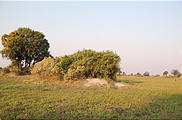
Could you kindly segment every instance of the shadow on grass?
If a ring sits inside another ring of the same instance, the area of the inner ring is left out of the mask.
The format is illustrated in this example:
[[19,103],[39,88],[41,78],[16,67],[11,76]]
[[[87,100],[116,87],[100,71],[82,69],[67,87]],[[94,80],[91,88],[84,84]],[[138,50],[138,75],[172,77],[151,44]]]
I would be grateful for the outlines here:
[[138,83],[143,83],[143,81],[138,81],[126,80],[115,80],[118,82],[122,82],[131,84]]

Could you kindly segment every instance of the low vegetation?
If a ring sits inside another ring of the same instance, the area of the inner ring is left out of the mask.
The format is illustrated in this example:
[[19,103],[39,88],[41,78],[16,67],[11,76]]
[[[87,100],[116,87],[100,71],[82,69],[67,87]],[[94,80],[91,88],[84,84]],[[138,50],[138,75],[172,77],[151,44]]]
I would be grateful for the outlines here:
[[143,76],[150,76],[150,73],[149,72],[145,72],[144,74],[143,72]]
[[172,74],[177,77],[181,77],[181,74],[178,70],[174,69],[175,70],[172,70],[171,74]]
[[85,81],[68,81],[70,82],[48,80],[48,78],[42,79],[35,77],[31,75],[21,76],[0,76],[0,109],[0,118],[3,119],[152,119],[182,119],[182,78],[174,77],[149,77],[123,76],[117,77],[117,81],[127,84],[127,86],[118,89],[114,88],[90,87],[83,87],[81,83]]
[[65,56],[54,59],[49,57],[50,58],[44,58],[44,60],[35,64],[32,69],[32,73],[35,73],[47,76],[58,75],[65,79],[66,80],[70,80],[92,78],[98,78],[111,79],[115,79],[116,77],[117,72],[119,71],[119,67],[120,57],[114,53],[110,51],[102,52],[98,52],[90,50],[85,50],[81,51],[78,51],[78,52],[71,55],[65,55]]

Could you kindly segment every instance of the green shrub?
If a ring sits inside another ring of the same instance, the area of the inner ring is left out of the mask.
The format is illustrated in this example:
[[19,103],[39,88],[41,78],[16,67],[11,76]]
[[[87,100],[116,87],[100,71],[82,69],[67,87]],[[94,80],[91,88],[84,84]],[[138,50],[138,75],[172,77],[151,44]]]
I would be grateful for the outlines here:
[[55,68],[54,70],[55,63],[53,58],[49,57],[45,57],[42,61],[39,62],[34,65],[31,71],[32,74],[38,74],[44,76],[50,76],[54,75]]
[[61,59],[56,65],[61,73],[62,74],[63,74],[65,79],[71,80],[76,79],[84,79],[89,77],[96,78],[115,79],[116,77],[116,75],[119,70],[119,65],[120,57],[114,53],[110,51],[102,52],[97,52],[90,50],[85,50],[81,51],[78,51],[77,53],[70,55],[66,55],[61,58]]
[[0,67],[0,71],[2,68],[3,67]]
[[68,69],[68,70],[67,74],[64,75],[64,79],[67,80],[72,80],[81,79],[85,79],[86,78],[85,74],[85,70],[84,66],[78,66],[76,69],[72,68]]
[[57,61],[56,65],[59,69],[59,71],[64,73],[65,75],[67,73],[69,68],[70,68],[70,66],[74,60],[74,58],[71,54],[70,56],[64,55],[66,56],[62,57],[60,61],[59,60],[57,57]]
[[78,51],[77,53],[70,55],[66,55],[62,57],[56,57],[55,59],[48,57],[49,58],[45,58],[40,62],[36,63],[33,67],[31,71],[32,74],[37,74],[45,76],[51,76],[55,75],[61,77],[59,78],[63,78],[64,75],[64,79],[69,80],[83,79],[90,78],[97,78],[114,79],[116,78],[116,74],[119,70],[119,65],[120,57],[112,52],[111,51],[101,52],[97,52],[90,50],[84,50],[82,51]]

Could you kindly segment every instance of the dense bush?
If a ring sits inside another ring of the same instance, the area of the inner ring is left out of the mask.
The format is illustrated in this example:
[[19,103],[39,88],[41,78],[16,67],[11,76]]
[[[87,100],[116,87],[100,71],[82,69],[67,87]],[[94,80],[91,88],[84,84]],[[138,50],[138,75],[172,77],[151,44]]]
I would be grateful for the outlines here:
[[51,76],[55,74],[56,74],[56,70],[55,61],[53,58],[49,57],[45,57],[42,61],[39,62],[34,65],[31,71],[32,74],[38,74],[44,76]]
[[84,50],[82,51],[78,51],[77,53],[70,55],[66,55],[62,57],[56,57],[55,59],[48,57],[49,58],[45,58],[40,62],[36,63],[33,67],[31,71],[31,73],[35,74],[35,73],[40,75],[47,76],[51,76],[56,75],[63,78],[67,80],[83,79],[90,78],[100,78],[111,79],[115,79],[116,75],[116,74],[119,70],[119,65],[120,57],[112,52],[111,51],[101,52],[97,52],[90,50]]
[[68,70],[67,74],[64,75],[64,79],[67,80],[81,79],[85,79],[86,78],[85,74],[85,70],[84,66],[78,66],[76,69],[72,68],[68,69]]
[[78,51],[77,53],[70,55],[66,55],[61,58],[60,62],[56,63],[56,65],[59,69],[59,72],[61,72],[61,74],[64,74],[64,78],[69,80],[78,79],[83,79],[91,77],[92,78],[100,78],[111,79],[115,79],[116,75],[116,74],[119,70],[119,65],[120,57],[114,53],[110,51],[102,52],[97,52],[90,50],[84,50],[82,51]]
[[142,75],[145,76],[149,76],[151,74],[148,72],[146,72]]

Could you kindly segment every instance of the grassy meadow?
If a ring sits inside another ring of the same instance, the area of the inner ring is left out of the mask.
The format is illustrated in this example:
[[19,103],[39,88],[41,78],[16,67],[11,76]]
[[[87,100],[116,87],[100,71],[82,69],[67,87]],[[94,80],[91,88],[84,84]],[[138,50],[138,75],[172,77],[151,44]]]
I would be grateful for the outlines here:
[[85,87],[81,85],[86,81],[77,81],[73,82],[69,81],[59,81],[55,78],[39,78],[35,76],[31,75],[22,76],[8,75],[0,75],[0,119],[67,119],[115,119],[113,118],[120,119],[182,119],[182,78],[170,77],[145,77],[129,76],[117,77],[117,81],[126,84],[127,86],[120,88],[110,87],[112,88],[98,87]]

